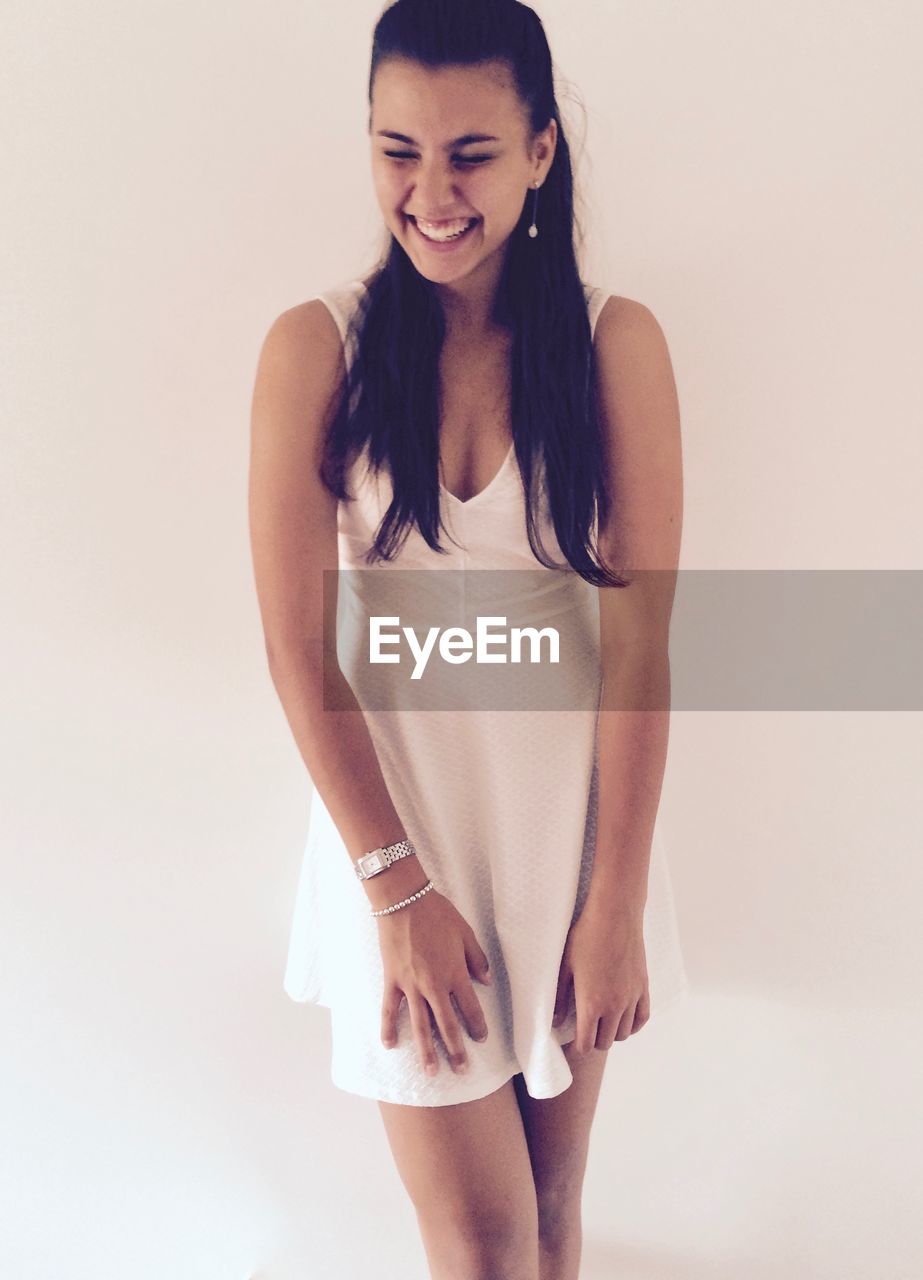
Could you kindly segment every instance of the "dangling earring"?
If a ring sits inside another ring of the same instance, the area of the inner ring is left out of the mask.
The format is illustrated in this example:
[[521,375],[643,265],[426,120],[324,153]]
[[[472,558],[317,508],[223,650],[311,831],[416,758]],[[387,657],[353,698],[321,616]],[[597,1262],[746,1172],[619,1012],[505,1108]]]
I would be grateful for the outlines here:
[[533,214],[532,223],[528,229],[528,235],[533,239],[538,236],[538,228],[536,224],[536,219],[538,199],[538,191],[541,183],[537,180],[533,184],[535,192],[533,207]]

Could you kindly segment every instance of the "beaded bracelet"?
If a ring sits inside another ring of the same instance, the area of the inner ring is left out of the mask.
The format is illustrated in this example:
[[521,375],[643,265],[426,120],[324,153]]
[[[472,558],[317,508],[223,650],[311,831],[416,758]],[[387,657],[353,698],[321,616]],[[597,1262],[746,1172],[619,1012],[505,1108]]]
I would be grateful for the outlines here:
[[384,909],[374,910],[370,913],[373,917],[391,913],[407,905],[422,896],[434,887],[433,883],[430,879],[423,888],[407,898]]

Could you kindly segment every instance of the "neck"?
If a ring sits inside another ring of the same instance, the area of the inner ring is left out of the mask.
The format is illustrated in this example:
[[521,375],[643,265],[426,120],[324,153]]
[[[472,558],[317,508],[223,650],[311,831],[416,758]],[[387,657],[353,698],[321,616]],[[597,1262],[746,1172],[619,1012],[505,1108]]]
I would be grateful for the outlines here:
[[483,263],[479,271],[457,282],[434,285],[443,309],[448,337],[469,340],[476,340],[495,333],[496,327],[491,318],[502,263],[498,260],[495,264],[490,261]]

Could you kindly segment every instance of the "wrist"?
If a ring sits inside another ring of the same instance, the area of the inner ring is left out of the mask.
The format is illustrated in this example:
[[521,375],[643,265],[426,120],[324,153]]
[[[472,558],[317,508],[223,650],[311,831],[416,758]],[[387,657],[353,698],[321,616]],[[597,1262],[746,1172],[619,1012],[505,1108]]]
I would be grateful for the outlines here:
[[593,911],[598,911],[609,916],[616,914],[628,917],[643,918],[647,897],[646,888],[628,883],[613,876],[592,876],[586,899],[586,907]]
[[385,870],[362,881],[371,909],[378,910],[392,905],[416,892],[426,884],[429,878],[415,854],[394,863]]
[[419,889],[410,892],[381,908],[373,908],[371,912],[372,916],[378,919],[386,919],[401,915],[402,911],[412,906],[419,900],[431,893],[436,888],[431,880],[427,880]]

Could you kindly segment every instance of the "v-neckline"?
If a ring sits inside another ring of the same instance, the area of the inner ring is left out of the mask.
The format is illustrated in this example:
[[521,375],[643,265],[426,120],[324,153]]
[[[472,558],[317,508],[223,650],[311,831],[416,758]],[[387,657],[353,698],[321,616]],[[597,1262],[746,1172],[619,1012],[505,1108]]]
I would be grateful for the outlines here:
[[[439,490],[458,507],[468,507],[478,502],[493,489],[500,480],[510,464],[515,452],[515,442],[512,442],[496,473],[484,488],[467,499],[460,499],[445,486],[442,482],[438,481]],[[368,294],[368,287],[362,279],[355,281],[366,294]]]
[[460,507],[468,507],[478,502],[497,484],[513,458],[516,444],[512,442],[507,452],[497,471],[485,487],[467,499],[460,499],[453,493],[440,481],[439,485],[440,491]]

